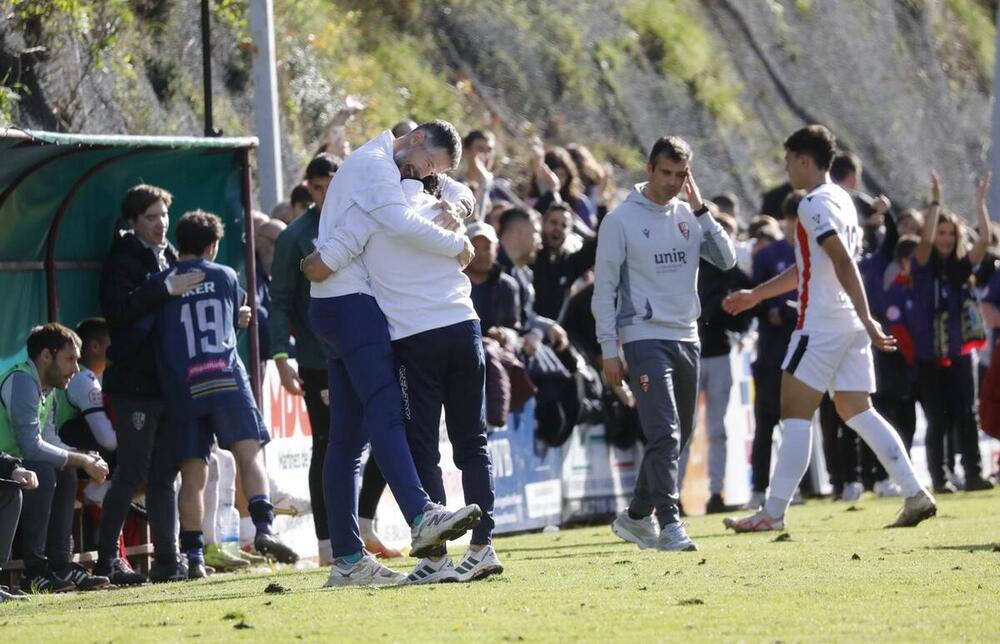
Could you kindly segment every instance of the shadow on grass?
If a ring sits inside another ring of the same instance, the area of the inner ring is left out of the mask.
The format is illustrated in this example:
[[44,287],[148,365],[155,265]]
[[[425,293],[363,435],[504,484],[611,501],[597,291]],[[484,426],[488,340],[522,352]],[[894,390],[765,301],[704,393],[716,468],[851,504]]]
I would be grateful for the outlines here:
[[[46,604],[36,603],[29,605],[19,603],[17,612],[12,614],[21,617],[59,612],[71,612],[83,609],[87,610],[125,608],[137,606],[166,603],[175,604],[182,604],[212,602],[236,599],[258,599],[264,601],[273,601],[275,597],[331,591],[318,585],[315,587],[290,590],[281,594],[265,594],[261,591],[225,593],[187,597],[159,597],[137,598],[119,601],[95,603],[86,602],[84,606],[79,606],[82,602],[72,601]],[[6,619],[4,615],[0,615],[0,620]],[[112,593],[117,591],[106,591]]]
[[528,547],[508,548],[501,546],[497,549],[503,554],[524,552],[532,552],[554,550],[566,550],[578,548],[588,548],[604,546],[620,545],[626,542],[616,539],[611,541],[588,543],[566,544],[553,543],[552,545],[533,547]]
[[988,543],[986,544],[958,545],[928,546],[924,549],[932,550],[955,551],[983,551],[1000,552],[1000,543]]

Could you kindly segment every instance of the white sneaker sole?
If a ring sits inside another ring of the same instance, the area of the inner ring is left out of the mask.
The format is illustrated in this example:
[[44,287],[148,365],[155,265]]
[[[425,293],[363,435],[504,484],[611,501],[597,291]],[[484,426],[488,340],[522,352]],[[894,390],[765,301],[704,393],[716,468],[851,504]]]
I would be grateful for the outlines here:
[[690,541],[685,543],[668,546],[657,546],[657,550],[665,552],[691,552],[698,551],[698,546],[692,541]]
[[641,549],[654,549],[658,546],[654,544],[650,544],[620,524],[615,520],[611,526],[612,532],[617,536],[623,540],[637,545]]
[[430,555],[435,548],[461,536],[476,526],[480,521],[482,513],[478,506],[471,506],[460,510],[454,513],[451,524],[441,526],[441,531],[435,534],[424,536],[418,541],[414,541],[411,545],[410,557],[417,558],[424,558]]
[[459,577],[458,581],[462,583],[467,583],[481,580],[493,575],[502,574],[504,570],[503,566],[499,563],[482,566],[474,569],[464,577]]
[[366,586],[395,586],[404,584],[406,577],[399,577],[401,578],[384,580],[371,578],[367,579],[341,578],[328,578],[323,587],[328,588],[335,587]]
[[443,583],[458,583],[459,579],[453,571],[442,571],[430,575],[422,579],[411,579],[408,577],[399,585],[421,585]]

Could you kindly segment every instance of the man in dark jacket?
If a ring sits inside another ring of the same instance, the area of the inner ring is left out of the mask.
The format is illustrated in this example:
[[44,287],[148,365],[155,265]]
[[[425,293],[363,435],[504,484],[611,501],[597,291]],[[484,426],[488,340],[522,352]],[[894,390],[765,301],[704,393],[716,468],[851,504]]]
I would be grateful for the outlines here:
[[107,577],[118,586],[145,582],[145,576],[131,570],[118,556],[119,537],[133,497],[142,485],[146,483],[146,505],[154,549],[154,560],[149,576],[154,582],[186,579],[187,571],[179,561],[176,530],[176,496],[174,488],[176,473],[170,453],[170,431],[165,425],[165,411],[159,379],[157,375],[152,340],[139,322],[147,316],[157,313],[169,299],[186,293],[202,281],[204,275],[197,271],[181,275],[173,274],[164,282],[151,282],[146,278],[176,265],[177,253],[165,238],[169,224],[168,211],[173,196],[163,188],[142,184],[129,189],[122,202],[122,219],[132,229],[116,234],[110,253],[103,265],[100,288],[101,309],[110,329],[111,343],[103,385],[118,438],[118,464],[103,503],[98,549],[99,557],[94,573]]
[[[737,266],[725,271],[702,259],[699,266],[698,291],[701,307],[698,328],[702,349],[700,358],[699,389],[705,396],[708,437],[708,470],[710,486],[710,497],[706,507],[707,514],[726,512],[735,509],[726,505],[723,498],[727,457],[727,433],[725,418],[733,383],[730,355],[732,344],[729,333],[746,332],[751,319],[749,315],[729,316],[722,308],[722,302],[729,293],[749,286],[749,279]],[[727,215],[716,215],[717,219],[730,236],[735,236],[735,220]],[[691,444],[689,441],[680,461],[680,479],[682,483]]]
[[533,355],[542,341],[548,340],[558,353],[568,347],[568,338],[561,326],[552,319],[538,314],[536,307],[536,297],[531,266],[535,259],[541,243],[537,214],[520,208],[513,208],[500,215],[499,247],[497,261],[502,270],[516,281],[518,289],[523,338],[522,351],[527,356]]
[[542,249],[536,257],[533,266],[533,283],[536,296],[535,309],[539,315],[556,320],[561,319],[561,314],[571,288],[575,281],[594,265],[596,250],[596,238],[592,237],[584,240],[582,247],[572,252],[566,249],[567,236],[573,229],[574,213],[567,204],[561,202],[550,205],[542,220]]
[[472,284],[471,296],[484,333],[494,328],[520,330],[522,325],[519,289],[517,282],[509,275],[504,272],[497,262],[498,238],[492,226],[481,221],[468,226],[467,234],[475,247],[474,257],[464,271]]

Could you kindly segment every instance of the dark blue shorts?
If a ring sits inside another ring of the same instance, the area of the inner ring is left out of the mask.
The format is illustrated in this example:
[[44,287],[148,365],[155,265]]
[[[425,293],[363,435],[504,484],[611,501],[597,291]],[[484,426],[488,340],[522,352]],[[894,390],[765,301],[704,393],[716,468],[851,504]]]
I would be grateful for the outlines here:
[[234,407],[216,410],[210,414],[187,420],[171,420],[170,424],[172,448],[175,465],[185,460],[196,458],[208,462],[213,442],[217,439],[219,446],[225,448],[236,442],[249,439],[260,441],[261,447],[271,441],[258,408]]

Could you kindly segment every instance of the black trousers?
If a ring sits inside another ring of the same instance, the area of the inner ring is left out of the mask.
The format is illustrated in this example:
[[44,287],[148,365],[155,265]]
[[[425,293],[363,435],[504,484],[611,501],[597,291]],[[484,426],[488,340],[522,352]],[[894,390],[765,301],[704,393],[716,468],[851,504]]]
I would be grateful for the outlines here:
[[329,529],[323,491],[323,468],[329,436],[329,409],[322,400],[321,391],[328,388],[327,370],[299,367],[299,375],[303,383],[304,397],[312,433],[312,451],[308,475],[309,483],[310,500],[313,512],[314,528],[318,540],[329,539]]
[[857,434],[844,423],[837,413],[830,394],[824,394],[819,409],[824,451],[828,471],[835,494],[839,494],[847,483],[857,483],[860,477],[858,439]]
[[754,364],[752,368],[755,389],[754,410],[755,427],[751,455],[752,477],[753,492],[765,493],[769,485],[771,460],[774,429],[780,424],[780,394],[782,371],[779,366],[769,367]]
[[100,561],[106,562],[117,558],[119,538],[134,495],[145,484],[146,507],[156,560],[166,563],[176,562],[178,551],[176,525],[177,514],[175,484],[177,473],[172,455],[170,429],[165,420],[164,403],[159,400],[122,397],[113,397],[110,404],[111,417],[117,436],[118,444],[116,468],[111,478],[111,485],[102,504],[98,550]]
[[967,479],[981,476],[981,455],[979,449],[979,427],[977,409],[977,383],[971,356],[961,356],[952,360],[951,366],[941,367],[931,364],[920,364],[917,373],[917,387],[928,422],[926,445],[929,472],[935,487],[945,483],[945,465],[947,457],[945,446],[946,437],[954,437],[950,441],[959,455]]

